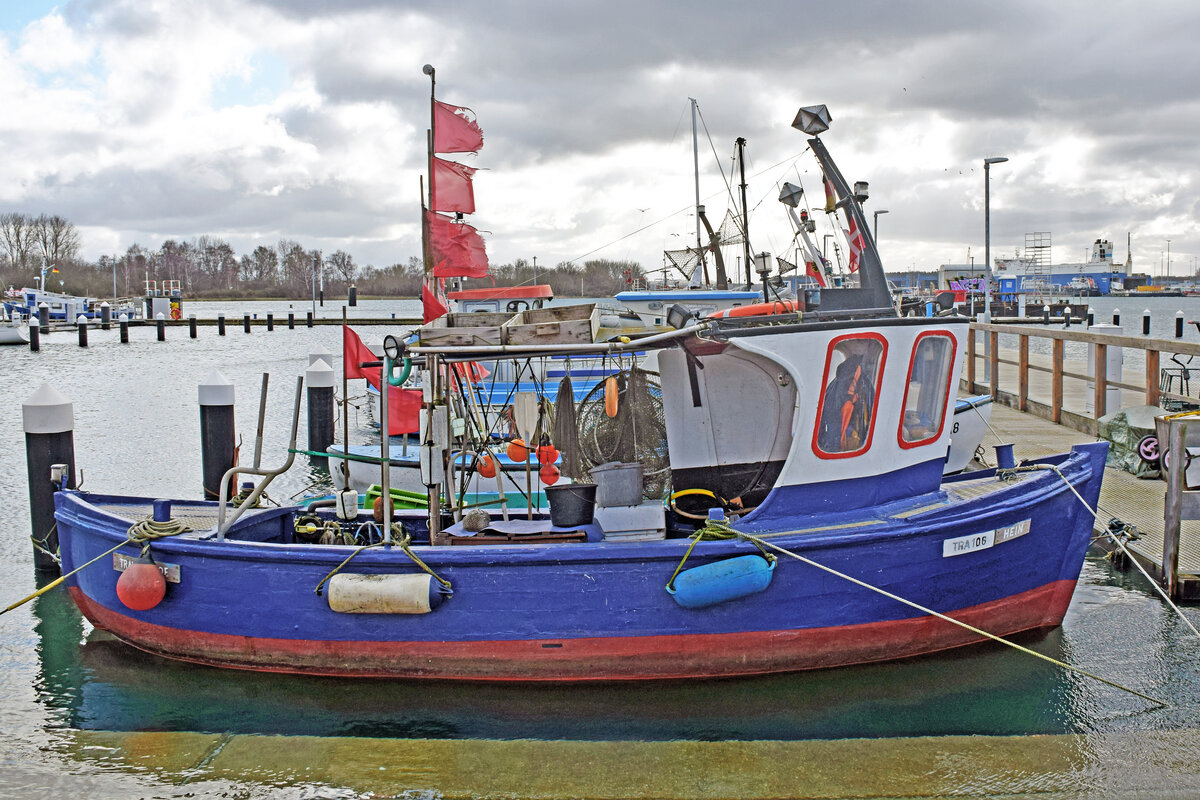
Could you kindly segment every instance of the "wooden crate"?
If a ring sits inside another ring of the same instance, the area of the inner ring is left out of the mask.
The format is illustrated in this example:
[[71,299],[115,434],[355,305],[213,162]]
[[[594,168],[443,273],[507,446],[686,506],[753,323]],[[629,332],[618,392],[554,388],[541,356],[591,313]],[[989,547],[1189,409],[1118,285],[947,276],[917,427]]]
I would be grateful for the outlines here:
[[504,312],[453,312],[442,316],[421,327],[419,331],[420,345],[441,345],[460,346],[484,344],[489,345],[498,345],[502,343],[502,327],[514,314]]
[[594,342],[598,331],[600,314],[595,303],[564,306],[557,306],[539,309],[529,309],[519,312],[501,326],[504,344],[527,345]]

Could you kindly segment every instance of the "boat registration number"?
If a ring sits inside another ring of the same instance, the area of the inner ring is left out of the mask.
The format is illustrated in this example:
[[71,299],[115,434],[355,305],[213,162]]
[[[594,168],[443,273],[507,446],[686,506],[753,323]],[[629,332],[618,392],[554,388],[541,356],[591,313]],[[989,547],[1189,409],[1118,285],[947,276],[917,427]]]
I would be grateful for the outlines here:
[[990,548],[996,545],[1022,536],[1029,532],[1031,520],[1027,519],[1010,525],[992,530],[944,540],[943,545],[943,557],[955,556]]
[[[180,583],[180,566],[176,564],[170,564],[157,562],[155,564],[163,575],[166,581],[170,583]],[[138,559],[119,553],[113,553],[113,566],[115,571],[123,572]]]

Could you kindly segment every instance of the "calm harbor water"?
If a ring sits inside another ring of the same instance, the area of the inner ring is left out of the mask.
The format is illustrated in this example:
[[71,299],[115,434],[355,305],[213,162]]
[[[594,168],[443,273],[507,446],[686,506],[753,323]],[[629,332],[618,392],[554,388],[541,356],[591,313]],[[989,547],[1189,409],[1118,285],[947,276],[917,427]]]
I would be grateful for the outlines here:
[[[278,786],[274,782],[201,779],[180,787],[151,771],[78,754],[73,745],[77,731],[156,731],[442,740],[562,740],[600,742],[871,740],[882,746],[898,737],[1075,735],[1099,753],[1113,742],[1156,736],[1159,759],[1129,765],[1070,792],[1038,796],[1200,796],[1200,644],[1138,576],[1117,571],[1100,555],[1090,555],[1064,627],[1023,645],[1164,700],[1168,706],[1151,710],[1144,701],[1015,651],[991,645],[907,662],[746,680],[682,682],[650,686],[516,687],[345,680],[232,672],[170,662],[138,652],[91,628],[60,587],[0,619],[0,730],[6,738],[0,765],[0,797],[32,796],[37,789],[95,797],[367,797],[331,786]],[[200,496],[199,418],[195,387],[216,369],[236,385],[236,420],[246,454],[253,445],[261,373],[272,375],[263,460],[268,466],[284,460],[295,376],[303,373],[311,348],[341,353],[338,327],[286,330],[287,302],[189,304],[201,316],[275,313],[276,331],[231,329],[224,339],[206,327],[194,341],[177,328],[160,344],[151,329],[134,329],[128,346],[119,344],[116,331],[92,331],[89,349],[78,348],[74,333],[51,333],[39,354],[24,348],[0,348],[0,368],[9,389],[0,438],[12,458],[0,475],[0,488],[10,505],[10,524],[0,540],[0,607],[34,592],[20,403],[45,381],[74,402],[76,454],[85,489],[183,498]],[[276,500],[329,487],[328,473],[300,457],[295,468],[271,488]],[[1155,333],[1169,334],[1176,308],[1200,319],[1198,298],[1155,298]],[[414,301],[362,301],[357,316],[409,316],[420,312]],[[1140,311],[1130,300],[1093,299],[1099,316],[1117,307],[1140,332]],[[351,438],[358,443],[372,437],[366,418],[351,411]],[[340,317],[341,308],[326,304],[325,316]],[[384,328],[362,328],[360,334],[382,336]],[[311,306],[292,302],[299,317]],[[1200,339],[1192,325],[1187,339]]]

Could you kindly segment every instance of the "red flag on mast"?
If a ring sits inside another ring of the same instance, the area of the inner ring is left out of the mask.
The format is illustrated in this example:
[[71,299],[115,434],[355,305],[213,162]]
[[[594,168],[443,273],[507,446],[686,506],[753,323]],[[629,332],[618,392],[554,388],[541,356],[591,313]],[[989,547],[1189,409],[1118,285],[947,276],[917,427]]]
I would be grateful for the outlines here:
[[468,224],[457,222],[441,214],[426,211],[430,262],[434,264],[433,275],[438,278],[455,277],[485,277],[488,270],[488,261],[484,241],[475,228]]
[[480,150],[483,144],[482,132],[474,118],[474,112],[468,108],[455,106],[433,100],[433,123],[434,129],[433,152],[438,153],[473,152]]
[[431,186],[431,209],[435,211],[470,213],[474,213],[475,208],[471,178],[476,169],[458,163],[435,157],[431,159],[432,171],[430,182]]

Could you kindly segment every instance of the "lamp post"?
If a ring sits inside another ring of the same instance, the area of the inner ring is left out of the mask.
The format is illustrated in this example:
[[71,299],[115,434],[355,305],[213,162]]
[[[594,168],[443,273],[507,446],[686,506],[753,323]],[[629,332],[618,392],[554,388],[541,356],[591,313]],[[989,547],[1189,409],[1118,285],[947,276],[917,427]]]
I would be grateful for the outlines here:
[[1167,246],[1166,251],[1166,277],[1169,281],[1170,273],[1170,239],[1167,239],[1166,242]]
[[878,245],[878,215],[889,213],[887,209],[880,209],[873,212],[874,217],[873,226],[873,237]]
[[990,246],[990,165],[1008,161],[1008,157],[991,157],[983,159],[985,175],[985,260],[984,309],[984,321],[990,323],[990,295],[991,273]]

